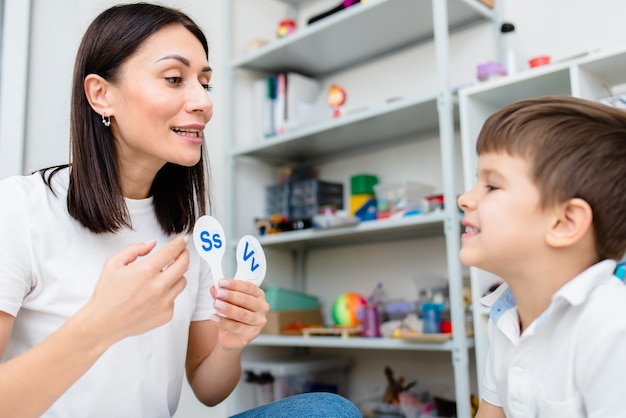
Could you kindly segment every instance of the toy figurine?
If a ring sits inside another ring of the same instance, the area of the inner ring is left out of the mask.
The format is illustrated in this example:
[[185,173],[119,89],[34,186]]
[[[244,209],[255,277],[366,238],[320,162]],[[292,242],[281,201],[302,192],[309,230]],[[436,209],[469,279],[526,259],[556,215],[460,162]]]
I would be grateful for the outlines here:
[[333,118],[336,118],[342,116],[342,106],[345,102],[346,98],[346,94],[344,90],[340,87],[333,84],[330,88],[327,94],[327,103],[331,106],[333,113]]
[[392,404],[399,405],[399,396],[401,392],[406,392],[418,382],[413,381],[405,385],[404,382],[404,377],[399,377],[396,381],[393,370],[389,366],[385,366],[385,374],[387,378],[388,385],[384,394],[383,398],[383,402],[388,404]]

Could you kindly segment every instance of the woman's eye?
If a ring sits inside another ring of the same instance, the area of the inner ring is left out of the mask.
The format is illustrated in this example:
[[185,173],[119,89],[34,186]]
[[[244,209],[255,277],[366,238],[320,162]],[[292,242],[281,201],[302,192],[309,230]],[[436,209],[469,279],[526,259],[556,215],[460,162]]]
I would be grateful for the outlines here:
[[204,89],[208,92],[211,92],[213,88],[213,85],[211,84],[205,84],[203,83],[201,84]]
[[173,77],[166,77],[165,80],[169,83],[173,85],[177,85],[181,84],[183,80],[182,77],[175,76]]

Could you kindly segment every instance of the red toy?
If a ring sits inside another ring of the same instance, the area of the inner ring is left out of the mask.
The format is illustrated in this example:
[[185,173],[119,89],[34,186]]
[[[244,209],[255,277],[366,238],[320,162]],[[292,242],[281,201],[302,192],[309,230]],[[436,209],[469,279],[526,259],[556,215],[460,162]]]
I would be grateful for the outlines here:
[[331,107],[333,111],[333,118],[341,117],[342,113],[342,106],[345,102],[346,98],[346,94],[344,90],[340,87],[333,84],[330,88],[327,94],[327,102]]

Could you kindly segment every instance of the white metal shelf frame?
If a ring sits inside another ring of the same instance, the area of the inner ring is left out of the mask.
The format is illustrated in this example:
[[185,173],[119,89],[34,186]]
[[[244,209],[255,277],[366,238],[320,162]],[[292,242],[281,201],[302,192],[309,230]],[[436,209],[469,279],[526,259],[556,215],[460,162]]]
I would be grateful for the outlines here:
[[[397,350],[418,351],[437,351],[452,352],[455,348],[455,343],[451,340],[439,343],[405,341],[401,339],[387,338],[369,338],[353,337],[344,339],[339,337],[325,336],[306,337],[288,336],[262,335],[252,342],[252,345],[259,346],[313,347],[330,348],[353,349]],[[473,338],[467,338],[467,344],[469,348],[473,347]]]
[[[263,73],[283,71],[296,71],[313,76],[322,76],[359,65],[410,45],[428,41],[434,42],[439,86],[434,95],[410,99],[338,121],[330,121],[293,134],[236,149],[233,140],[234,112],[229,112],[228,137],[230,141],[228,189],[233,191],[236,161],[242,155],[266,161],[308,161],[358,146],[349,139],[356,132],[362,133],[369,145],[381,144],[381,137],[412,135],[439,130],[444,198],[448,202],[456,202],[455,178],[454,115],[455,108],[448,80],[448,37],[450,32],[490,18],[495,28],[499,28],[498,10],[490,10],[476,0],[434,0],[430,2],[410,0],[370,0],[309,26],[246,56],[233,59],[230,65],[227,83],[233,98],[234,70],[245,70]],[[390,234],[398,239],[407,234],[419,237],[432,231],[445,235],[453,332],[452,340],[443,344],[406,344],[402,341],[370,341],[356,340],[346,343],[331,338],[297,339],[261,337],[254,344],[276,346],[311,346],[345,348],[367,348],[425,350],[442,350],[451,352],[453,365],[458,417],[471,417],[468,349],[474,344],[466,335],[461,266],[458,259],[460,229],[456,204],[449,204],[434,220],[420,221],[409,220],[403,225],[385,225],[378,228],[359,227],[339,232],[325,232],[315,236],[316,231],[300,231],[296,234],[286,233],[280,238],[268,237],[263,244],[292,249],[296,266],[295,284],[304,283],[304,259],[306,249],[321,244],[338,244],[357,243],[366,233],[382,237]],[[363,45],[362,39],[348,39],[345,33],[361,33],[358,28],[376,27],[373,22],[382,17],[388,21],[397,21],[393,31],[386,31],[372,38],[380,39],[377,44]],[[233,22],[232,2],[228,2],[226,22]],[[293,13],[301,2],[294,0],[281,0],[290,5]],[[316,59],[319,48],[324,48],[324,60]],[[233,234],[235,222],[231,219],[228,224],[229,233]],[[235,208],[235,193],[231,193],[230,208]],[[232,51],[232,45],[227,41],[227,51]],[[372,126],[382,126],[383,130],[376,131]],[[417,115],[429,113],[428,119]]]

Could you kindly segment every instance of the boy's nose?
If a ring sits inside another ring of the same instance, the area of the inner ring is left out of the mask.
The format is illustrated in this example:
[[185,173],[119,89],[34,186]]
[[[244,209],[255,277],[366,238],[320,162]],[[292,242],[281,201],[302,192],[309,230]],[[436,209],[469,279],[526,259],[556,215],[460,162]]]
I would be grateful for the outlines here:
[[471,204],[472,200],[470,196],[470,192],[465,192],[458,197],[457,202],[459,207],[464,211],[465,211],[471,208]]

